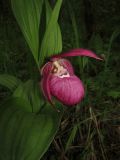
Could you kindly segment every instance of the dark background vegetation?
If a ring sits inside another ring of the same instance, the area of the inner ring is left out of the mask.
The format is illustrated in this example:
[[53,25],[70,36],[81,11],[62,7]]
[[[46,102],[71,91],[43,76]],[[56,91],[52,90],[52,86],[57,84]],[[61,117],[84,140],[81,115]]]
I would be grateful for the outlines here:
[[[85,47],[93,50],[104,58],[104,62],[97,62],[94,60],[89,60],[84,68],[81,68],[79,64],[80,59],[72,60],[74,64],[76,73],[84,82],[87,91],[85,99],[80,106],[73,108],[68,108],[63,117],[60,128],[54,140],[49,149],[42,159],[45,160],[107,160],[118,160],[120,157],[120,113],[120,42],[120,38],[119,34],[120,30],[120,1],[118,0],[71,0],[63,0],[63,3],[59,20],[63,38],[63,50],[68,50],[77,47]],[[29,53],[30,52],[18,25],[13,15],[9,0],[0,0],[0,73],[9,73],[25,80],[31,75],[34,67],[34,63]],[[5,98],[11,94],[8,90],[0,87],[0,102],[2,102]],[[78,41],[76,41],[75,33],[76,27],[77,29]],[[51,0],[53,6],[55,1]]]

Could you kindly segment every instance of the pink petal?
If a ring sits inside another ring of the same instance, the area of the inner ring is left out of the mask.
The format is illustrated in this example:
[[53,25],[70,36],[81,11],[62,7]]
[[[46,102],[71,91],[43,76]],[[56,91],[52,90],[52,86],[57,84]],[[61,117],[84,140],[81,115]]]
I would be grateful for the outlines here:
[[85,56],[93,58],[100,60],[104,60],[102,58],[98,57],[95,53],[91,51],[86,49],[81,48],[79,49],[74,49],[68,52],[57,55],[53,55],[52,58],[58,58],[67,57],[80,56]]
[[42,76],[45,77],[43,76],[48,75],[52,67],[52,62],[50,62],[46,63],[42,68],[41,71],[40,71]]
[[84,96],[84,87],[81,81],[77,76],[73,75],[74,76],[64,78],[60,78],[56,76],[52,77],[50,81],[50,88],[51,94],[59,100],[59,101],[68,106],[72,106],[77,104],[80,103]]
[[51,95],[49,86],[49,82],[51,75],[50,70],[51,72],[52,66],[52,64],[53,63],[49,62],[43,66],[41,73],[43,77],[42,78],[41,82],[41,86],[43,93],[45,97],[49,102],[50,103],[53,105]]

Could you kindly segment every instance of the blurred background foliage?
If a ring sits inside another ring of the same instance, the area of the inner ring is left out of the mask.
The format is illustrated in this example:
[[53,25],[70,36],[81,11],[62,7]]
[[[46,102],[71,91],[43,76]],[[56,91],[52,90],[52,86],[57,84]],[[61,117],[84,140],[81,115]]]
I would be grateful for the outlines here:
[[[51,146],[42,159],[45,160],[107,160],[118,160],[120,156],[120,90],[120,16],[120,0],[100,0],[63,0],[63,3],[59,20],[59,22],[61,29],[63,41],[63,50],[66,51],[72,48],[79,47],[85,47],[94,50],[99,56],[99,54],[104,58],[104,62],[100,62],[93,60],[89,60],[86,58],[77,58],[73,61],[76,73],[84,82],[86,90],[86,96],[83,102],[75,108],[67,108],[62,120],[60,128]],[[16,76],[21,79],[26,80],[29,76],[34,77],[36,67],[31,54],[28,54],[30,51],[11,10],[10,0],[1,0],[0,3],[0,73],[9,73]],[[0,103],[12,93],[0,86]],[[50,1],[53,6],[56,1],[54,0],[50,0]]]

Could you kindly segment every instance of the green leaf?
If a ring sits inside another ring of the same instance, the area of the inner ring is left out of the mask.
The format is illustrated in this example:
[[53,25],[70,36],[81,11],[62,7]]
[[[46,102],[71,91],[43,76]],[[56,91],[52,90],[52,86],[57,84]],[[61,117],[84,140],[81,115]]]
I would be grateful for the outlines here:
[[79,38],[80,36],[78,30],[76,18],[74,10],[71,3],[69,2],[71,1],[67,1],[68,9],[72,24],[73,34],[74,32],[75,41],[74,42],[76,43],[73,44],[75,48],[79,48],[80,46],[80,42]]
[[[24,84],[20,84],[14,92],[13,95],[14,98],[22,98],[25,102],[26,100],[27,105],[25,105],[21,106],[26,110],[27,107],[27,111],[32,112],[32,110],[33,110],[31,105],[29,99],[29,94],[27,92],[29,86],[23,83]],[[29,107],[30,105],[31,107]],[[26,108],[24,108],[24,107],[25,107]]]
[[44,107],[39,114],[30,113],[23,110],[20,108],[24,108],[23,106],[27,104],[23,99],[19,99],[20,103],[16,103],[16,99],[12,99],[12,100],[7,101],[4,105],[0,106],[0,160],[38,160],[41,158],[48,148],[54,137],[58,129],[62,114],[62,111],[59,113],[52,109],[50,105],[48,104],[44,106]]
[[52,12],[52,9],[50,5],[48,0],[45,0],[46,13],[46,29],[49,22]]
[[108,47],[108,53],[110,53],[112,46],[112,45],[114,41],[118,36],[120,33],[120,29],[118,27],[112,34],[110,38],[110,39]]
[[12,6],[13,11],[19,25],[22,31],[29,46],[31,50],[35,60],[38,66],[38,62],[39,44],[39,31],[40,19],[42,10],[43,0],[11,0]]
[[107,92],[107,94],[108,96],[113,98],[116,99],[120,98],[120,91],[114,90]]
[[108,65],[109,59],[111,55],[111,51],[114,40],[117,38],[120,33],[120,31],[118,27],[112,34],[110,38],[107,52],[105,65],[104,70],[106,70]]
[[6,87],[12,91],[17,87],[20,82],[21,84],[21,81],[15,77],[7,74],[1,74],[0,77],[0,85],[2,85]]
[[44,102],[43,98],[40,94],[40,85],[39,85],[37,81],[37,83],[35,82],[31,82],[31,88],[29,92],[30,92],[29,97],[30,102],[32,107],[32,112],[37,113],[40,109],[42,105],[43,107]]
[[46,29],[45,34],[43,38],[40,51],[39,62],[41,65],[43,62],[45,57],[47,57],[60,52],[62,51],[62,41],[60,29],[57,20],[58,22],[58,18],[60,10],[60,9],[62,2],[62,0],[58,0],[56,3],[56,4],[53,11],[52,12],[51,14],[51,8],[47,0],[46,3],[46,17],[48,24]]
[[28,80],[27,82],[20,84],[14,92],[13,95],[13,97],[17,97],[22,98],[30,105],[31,105],[31,107],[29,111],[32,112],[37,113],[40,109],[40,108],[43,104],[44,103],[42,99],[41,97],[40,99],[40,87],[38,83],[39,82],[35,82],[32,80]]
[[75,125],[72,130],[66,144],[65,151],[67,151],[67,150],[74,140],[78,129],[78,125]]
[[17,107],[17,108],[25,112],[31,112],[32,114],[32,107],[30,103],[28,102],[30,101],[25,101],[27,100],[21,97],[10,97],[6,100],[8,101],[3,102],[3,106],[5,102],[6,104],[6,102],[9,103],[10,107],[13,103],[15,107],[16,105]]
[[85,41],[86,39],[86,26],[84,13],[85,13],[84,7],[84,3],[83,1],[79,1],[79,19],[77,19],[76,4],[74,2],[70,1],[66,1],[66,4],[68,9],[69,15],[71,22],[71,24],[74,36],[73,39],[73,47],[77,48],[81,47],[85,47],[86,45],[85,43],[84,45],[84,41],[86,43]]
[[103,41],[100,35],[101,34],[96,33],[93,33],[88,43],[89,47],[89,48],[94,50],[98,53],[102,53],[103,51]]

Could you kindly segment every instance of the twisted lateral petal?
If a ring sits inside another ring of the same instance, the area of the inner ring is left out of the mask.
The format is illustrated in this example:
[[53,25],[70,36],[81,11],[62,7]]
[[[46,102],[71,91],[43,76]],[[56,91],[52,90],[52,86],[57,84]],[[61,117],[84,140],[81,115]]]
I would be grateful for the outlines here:
[[43,93],[45,97],[49,102],[50,103],[53,105],[51,95],[49,86],[49,82],[51,75],[52,64],[53,63],[49,62],[47,63],[43,66],[43,67],[41,71],[42,77],[43,75],[41,82],[41,86]]
[[81,48],[79,49],[75,49],[69,51],[69,52],[58,54],[60,55],[53,55],[52,58],[58,58],[67,57],[80,56],[85,56],[93,58],[100,60],[102,60],[102,58],[98,57],[95,53],[91,51],[86,49]]
[[43,77],[48,75],[50,72],[52,68],[52,62],[49,62],[47,63],[43,66],[41,70],[41,74]]

